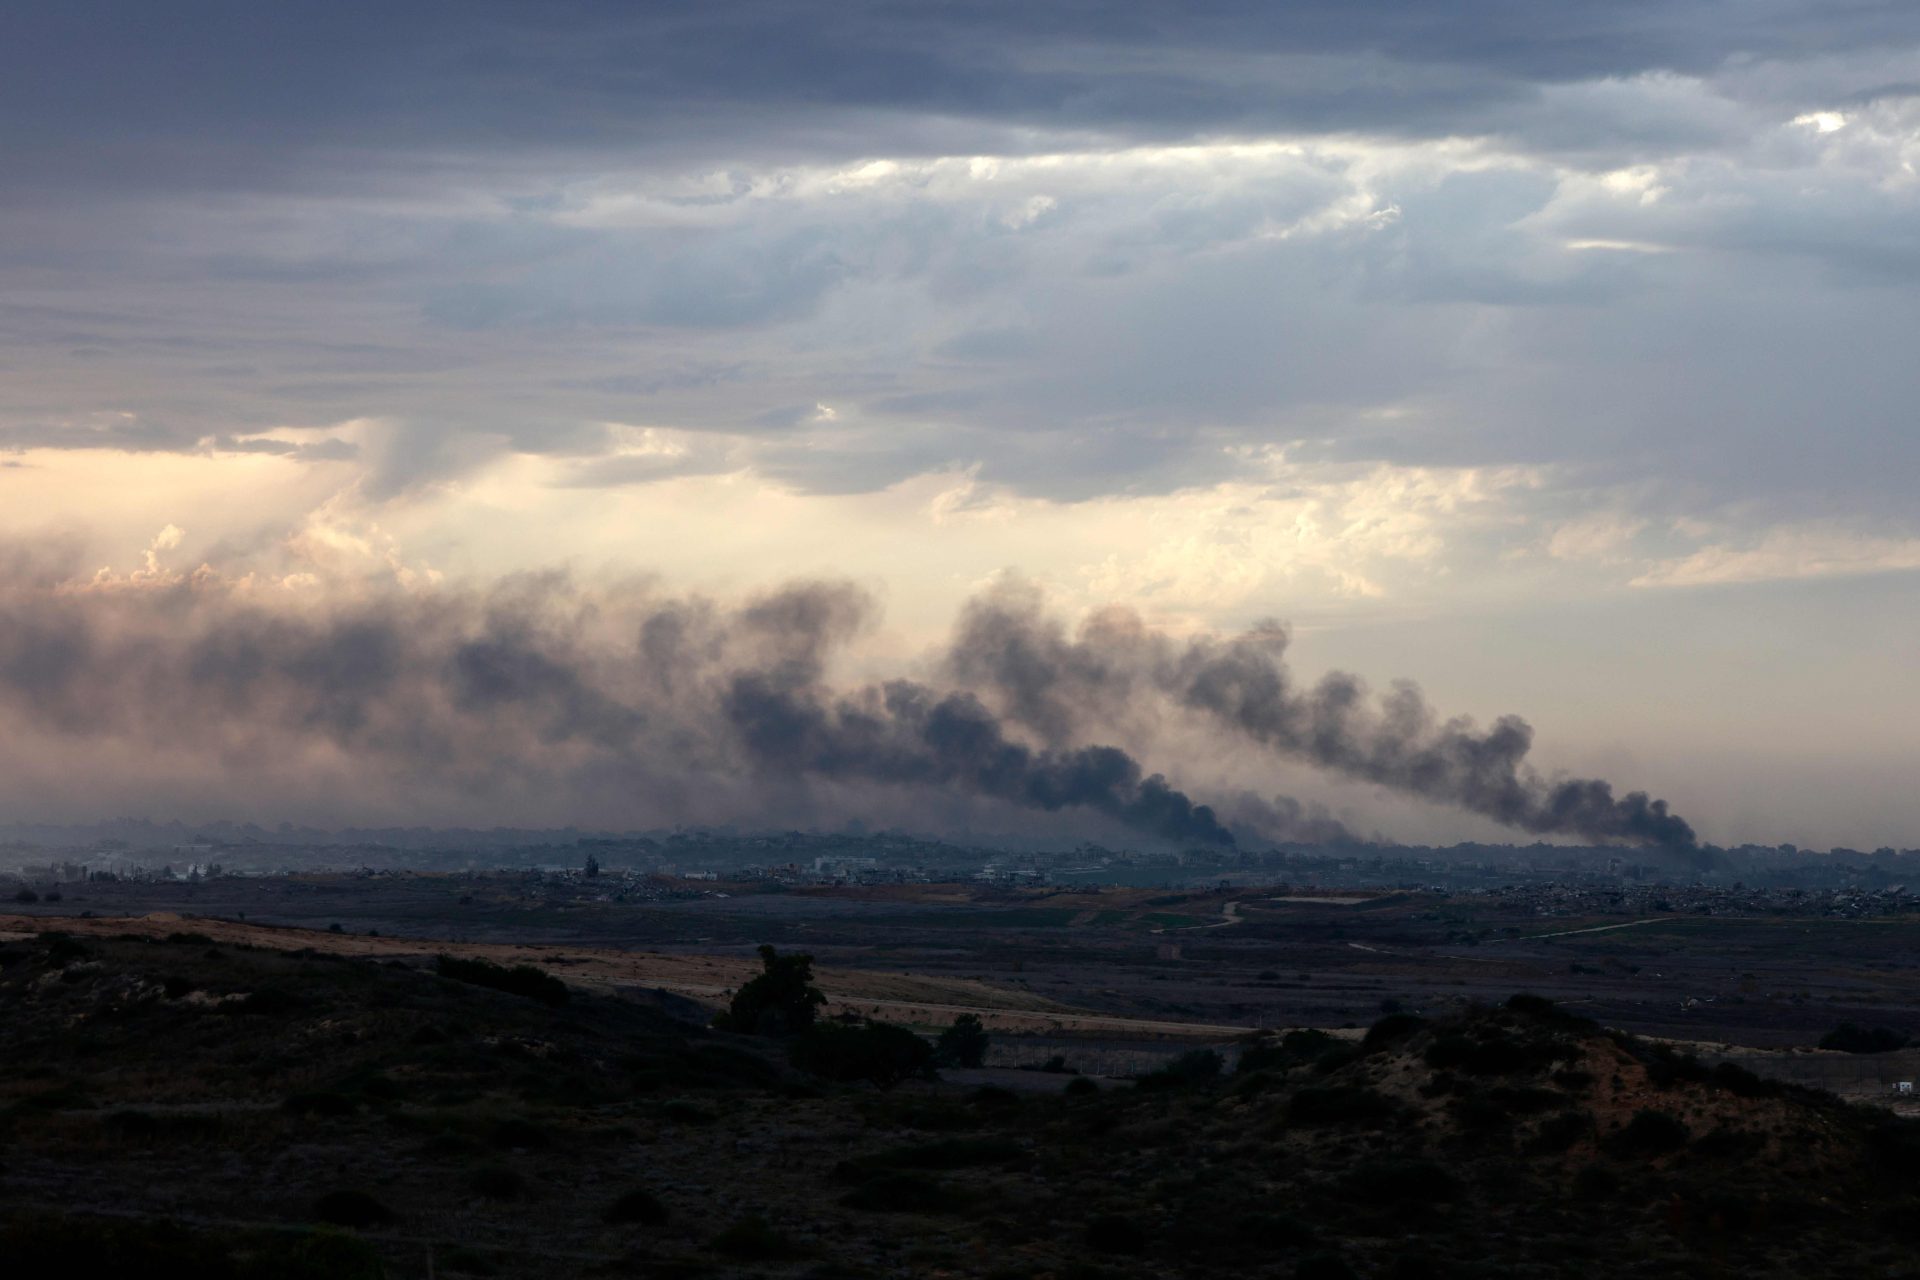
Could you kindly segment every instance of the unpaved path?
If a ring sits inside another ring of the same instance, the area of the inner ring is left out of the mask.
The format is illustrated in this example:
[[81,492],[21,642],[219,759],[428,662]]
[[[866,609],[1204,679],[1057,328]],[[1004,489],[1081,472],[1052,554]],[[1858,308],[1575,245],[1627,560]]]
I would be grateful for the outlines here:
[[[716,1005],[759,970],[759,960],[749,955],[678,954],[592,947],[466,942],[339,933],[162,912],[135,917],[43,917],[0,914],[0,937],[27,937],[54,927],[73,934],[122,935],[162,938],[175,933],[200,934],[217,943],[395,959],[417,959],[443,953],[509,965],[534,963],[575,986],[618,992],[623,989],[661,989]],[[974,1013],[991,1029],[1120,1032],[1136,1035],[1226,1038],[1254,1029],[1237,1025],[1139,1019],[1096,1014],[1026,992],[962,978],[934,978],[906,973],[818,966],[815,978],[829,997],[828,1011],[887,1012],[896,1019],[919,1023],[943,1023],[960,1013]]]

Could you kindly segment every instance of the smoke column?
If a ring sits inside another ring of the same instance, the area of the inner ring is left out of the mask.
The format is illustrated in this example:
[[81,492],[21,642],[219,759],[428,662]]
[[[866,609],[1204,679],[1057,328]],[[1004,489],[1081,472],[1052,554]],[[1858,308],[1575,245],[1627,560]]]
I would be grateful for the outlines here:
[[1527,764],[1533,729],[1519,716],[1502,716],[1483,732],[1466,718],[1439,719],[1415,684],[1401,680],[1375,701],[1357,677],[1334,671],[1309,688],[1298,687],[1284,661],[1289,633],[1272,621],[1230,638],[1205,636],[1182,642],[1146,627],[1130,611],[1111,609],[1095,615],[1074,639],[1043,612],[1038,594],[1015,584],[989,593],[966,606],[946,662],[956,681],[991,695],[1014,721],[1051,740],[1072,735],[1088,719],[1117,719],[1146,698],[1160,698],[1258,746],[1336,774],[1470,811],[1529,832],[1684,848],[1696,844],[1692,827],[1660,801],[1637,791],[1618,797],[1604,779],[1545,779]]
[[[0,762],[69,758],[100,794],[112,794],[115,768],[192,772],[240,794],[297,796],[321,776],[342,788],[501,803],[520,796],[650,823],[693,796],[755,821],[807,810],[807,796],[824,787],[843,808],[888,795],[892,808],[959,795],[1031,811],[1095,813],[1158,840],[1219,846],[1235,842],[1222,818],[1138,758],[1172,720],[1411,796],[1458,806],[1528,832],[1671,846],[1692,845],[1692,830],[1662,802],[1591,779],[1547,780],[1527,765],[1532,730],[1512,716],[1481,732],[1466,720],[1439,720],[1410,683],[1374,700],[1354,677],[1336,673],[1301,689],[1285,667],[1286,631],[1272,624],[1235,636],[1174,640],[1120,609],[1097,614],[1071,638],[1031,591],[1011,586],[967,605],[935,682],[894,679],[848,689],[832,681],[832,666],[873,624],[873,602],[850,585],[799,583],[735,606],[637,584],[587,590],[559,574],[515,576],[480,589],[357,584],[300,590],[212,571],[150,580],[82,578],[54,547],[0,547]],[[1223,797],[1246,833],[1274,840],[1347,838],[1346,828],[1289,798]]]

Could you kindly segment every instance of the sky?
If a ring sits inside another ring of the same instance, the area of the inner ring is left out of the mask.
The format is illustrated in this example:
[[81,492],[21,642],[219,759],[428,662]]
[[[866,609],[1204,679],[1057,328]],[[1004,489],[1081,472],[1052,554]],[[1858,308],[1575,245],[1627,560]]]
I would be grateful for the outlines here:
[[[1567,831],[1540,815],[1557,782],[1596,778],[1667,800],[1703,840],[1920,846],[1920,412],[1920,10],[1906,0],[1365,3],[601,3],[26,0],[0,19],[0,808],[29,821],[136,816],[337,822],[877,824],[1180,840],[1159,799],[1204,806],[1244,839],[1344,831],[1406,841],[1639,837],[1615,819]],[[1290,721],[1256,727],[1179,677],[1258,646]],[[950,695],[1023,782],[928,745]],[[1494,799],[1466,763],[1512,714],[1530,728]],[[1041,652],[1077,709],[1038,711],[1008,664]],[[1354,674],[1347,754],[1327,749],[1328,671]],[[1017,621],[992,662],[967,647],[982,616]],[[1418,725],[1376,700],[1410,678],[1425,691]],[[1088,783],[1093,748],[1123,749],[1128,766]],[[665,627],[705,648],[648,649]]]

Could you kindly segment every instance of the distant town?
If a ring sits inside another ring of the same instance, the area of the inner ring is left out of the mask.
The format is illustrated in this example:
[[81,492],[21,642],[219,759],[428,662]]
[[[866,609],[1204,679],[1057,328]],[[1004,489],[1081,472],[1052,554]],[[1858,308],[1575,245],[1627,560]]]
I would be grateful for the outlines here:
[[1111,848],[1088,842],[1059,850],[962,843],[901,833],[695,830],[625,834],[543,831],[484,832],[411,830],[328,832],[219,825],[209,829],[126,821],[90,827],[0,827],[0,878],[15,883],[14,894],[59,893],[61,885],[110,880],[160,881],[315,872],[529,874],[606,896],[646,899],[714,893],[717,882],[775,890],[781,887],[979,882],[1029,886],[1098,887],[1362,889],[1521,896],[1543,916],[1656,912],[1873,916],[1905,911],[1920,903],[1920,850],[1803,850],[1790,845],[1681,850],[1463,843],[1450,846],[1291,844],[1256,850]]

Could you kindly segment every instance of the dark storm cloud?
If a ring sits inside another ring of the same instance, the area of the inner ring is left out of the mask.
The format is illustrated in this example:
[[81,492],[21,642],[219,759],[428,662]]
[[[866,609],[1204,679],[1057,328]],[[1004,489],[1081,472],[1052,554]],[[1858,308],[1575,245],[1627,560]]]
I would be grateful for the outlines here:
[[297,0],[273,5],[204,0],[158,6],[123,0],[16,5],[0,40],[0,132],[23,199],[39,184],[297,184],[319,162],[383,181],[382,164],[404,154],[632,148],[691,159],[701,153],[870,154],[881,137],[897,152],[983,127],[1175,137],[1209,133],[1354,130],[1422,136],[1482,131],[1496,112],[1530,100],[1537,86],[1661,71],[1708,72],[1734,58],[1807,57],[1913,43],[1920,17],[1903,2],[1811,6],[1778,0],[1652,0],[1574,7],[1487,0],[1438,6],[1414,3],[1192,4],[842,3],[762,0],[546,4]]
[[[1165,753],[1171,741],[1152,727],[1167,709],[1329,772],[1471,811],[1526,831],[1632,843],[1690,845],[1690,828],[1641,792],[1616,799],[1605,781],[1541,779],[1525,764],[1532,731],[1513,716],[1480,733],[1462,719],[1438,723],[1411,685],[1399,685],[1371,711],[1355,678],[1337,673],[1299,691],[1281,661],[1285,634],[1274,628],[1177,644],[1120,613],[1102,614],[1074,640],[1028,595],[1000,590],[970,604],[952,643],[944,686],[899,677],[853,688],[834,682],[833,663],[875,620],[873,601],[850,585],[797,584],[732,607],[636,589],[590,592],[553,573],[507,579],[484,590],[408,594],[389,589],[299,607],[205,573],[177,582],[77,584],[57,547],[11,546],[0,559],[0,706],[6,709],[4,745],[17,750],[74,742],[209,764],[254,787],[263,769],[291,788],[316,750],[334,754],[367,783],[397,780],[475,797],[523,786],[634,795],[632,822],[647,819],[645,795],[738,780],[765,785],[756,818],[776,818],[781,796],[817,783],[932,797],[957,794],[1027,812],[1094,814],[1166,842],[1231,845],[1235,838],[1214,810],[1145,765],[1126,735]],[[1244,833],[1266,839],[1346,839],[1341,824],[1289,798],[1261,799],[1235,790],[1224,807]]]

